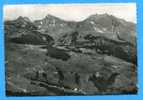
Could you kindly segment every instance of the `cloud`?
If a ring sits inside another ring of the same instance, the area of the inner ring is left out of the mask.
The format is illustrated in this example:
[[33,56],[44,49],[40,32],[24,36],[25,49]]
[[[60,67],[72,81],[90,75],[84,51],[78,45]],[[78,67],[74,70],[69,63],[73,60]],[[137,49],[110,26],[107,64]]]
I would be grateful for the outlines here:
[[55,16],[59,17],[65,20],[72,20],[79,21],[83,20],[89,16],[93,14],[100,14],[107,13],[113,15],[117,17],[122,18],[128,21],[135,22],[136,24],[136,4],[134,3],[113,3],[107,4],[109,3],[105,3],[99,4],[101,3],[97,3],[95,4],[32,4],[14,5],[5,5],[4,8],[4,19],[15,19],[19,16],[23,16],[28,17],[32,20],[40,19],[44,18],[47,14],[51,14]]

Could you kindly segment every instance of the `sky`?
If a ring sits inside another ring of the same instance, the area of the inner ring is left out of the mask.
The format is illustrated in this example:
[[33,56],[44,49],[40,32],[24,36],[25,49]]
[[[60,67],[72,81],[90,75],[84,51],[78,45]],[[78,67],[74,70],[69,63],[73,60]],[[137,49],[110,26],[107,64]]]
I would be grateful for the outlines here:
[[127,21],[133,22],[136,23],[136,4],[134,3],[109,3],[111,4],[105,3],[96,3],[94,4],[32,4],[14,5],[5,5],[4,8],[4,20],[11,20],[15,19],[19,16],[29,17],[32,21],[34,20],[38,20],[43,18],[47,15],[50,14],[65,20],[74,21],[81,21],[85,19],[89,16],[95,14],[102,14],[106,13],[126,20]]

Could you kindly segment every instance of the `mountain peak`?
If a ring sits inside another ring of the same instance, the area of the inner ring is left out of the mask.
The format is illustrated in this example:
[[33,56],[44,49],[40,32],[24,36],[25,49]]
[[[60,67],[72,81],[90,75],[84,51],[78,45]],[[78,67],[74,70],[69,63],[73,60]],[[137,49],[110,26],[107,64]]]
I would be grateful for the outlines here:
[[46,18],[52,17],[56,17],[50,14],[48,14],[47,13]]
[[31,22],[29,18],[27,17],[20,16],[15,20],[20,21],[22,21]]
[[44,19],[45,19],[48,20],[46,19],[51,20],[60,21],[64,22],[66,21],[56,16],[49,14],[47,16],[46,15]]
[[112,17],[110,18],[114,17],[115,18],[114,16],[106,13],[102,13],[104,14],[95,14],[88,17],[89,18],[95,18],[108,17]]
[[48,16],[47,14],[45,18],[48,19],[60,19],[60,18],[53,16],[55,15],[48,14]]

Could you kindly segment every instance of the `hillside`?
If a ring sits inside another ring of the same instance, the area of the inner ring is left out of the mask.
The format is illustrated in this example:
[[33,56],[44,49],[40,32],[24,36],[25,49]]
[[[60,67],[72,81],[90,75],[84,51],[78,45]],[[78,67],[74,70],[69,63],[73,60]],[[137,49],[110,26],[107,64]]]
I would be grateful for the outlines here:
[[48,15],[44,18],[40,20],[30,21],[29,18],[20,16],[20,17],[14,20],[4,21],[5,43],[5,60],[6,82],[6,96],[27,96],[68,95],[91,95],[132,94],[137,94],[138,87],[137,86],[137,61],[136,38],[136,31],[135,24],[116,17],[111,15],[105,14],[97,15],[90,15],[87,19],[79,22],[73,21],[66,21],[52,15]]
[[118,32],[119,36],[124,40],[130,42],[134,44],[136,44],[136,28],[134,23],[128,22],[122,19],[120,19],[114,16],[106,14],[100,14],[102,15],[95,14],[97,15],[92,15],[88,17],[88,18],[84,20],[79,22],[65,21],[61,19],[51,15],[47,15],[44,19],[36,21],[35,21],[37,28],[38,26],[40,30],[45,31],[45,33],[50,34],[56,39],[58,39],[63,36],[63,35],[73,33],[71,32],[77,31],[79,34],[79,40],[83,38],[86,35],[91,34],[96,36],[101,35],[103,35],[109,38],[117,40],[117,37],[116,32]]

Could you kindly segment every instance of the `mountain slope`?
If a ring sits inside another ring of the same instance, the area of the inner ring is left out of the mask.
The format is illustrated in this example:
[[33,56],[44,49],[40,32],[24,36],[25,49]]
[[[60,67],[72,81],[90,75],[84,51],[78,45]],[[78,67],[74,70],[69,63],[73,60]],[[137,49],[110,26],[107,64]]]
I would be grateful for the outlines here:
[[29,18],[25,17],[20,17],[22,16],[18,17],[16,20],[12,20],[6,21],[4,23],[5,36],[12,37],[13,37],[23,34],[23,32],[27,31],[36,30],[37,30],[37,27],[32,23],[34,22],[31,22]]
[[34,21],[34,23],[38,28],[39,30],[46,34],[49,34],[50,35],[55,39],[59,38],[59,36],[65,33],[67,33],[73,30],[73,29],[69,27],[66,21],[62,20],[61,19],[51,15],[47,15],[44,19]]
[[47,44],[52,41],[54,41],[54,39],[50,36],[47,34],[43,34],[37,30],[39,29],[34,25],[35,24],[28,19],[30,18],[25,17],[21,17],[21,16],[19,17],[15,20],[9,21],[5,21],[5,37],[6,41],[8,40],[9,42],[9,40],[16,43],[31,44],[39,45],[42,44]]
[[43,33],[51,35],[56,40],[63,38],[64,40],[65,35],[68,37],[75,31],[79,33],[78,38],[76,39],[82,40],[85,35],[91,34],[95,36],[105,36],[108,38],[118,40],[116,32],[122,40],[130,42],[134,44],[136,44],[136,28],[134,23],[128,22],[122,19],[120,19],[114,16],[106,14],[95,14],[97,15],[92,15],[88,17],[88,18],[84,20],[79,22],[69,21],[65,21],[61,19],[51,15],[48,15],[43,19],[35,21],[34,23]]
[[120,34],[119,35],[123,40],[131,42],[135,44],[135,36],[136,32],[135,28],[135,24],[134,24],[130,22],[128,22],[122,19],[120,19],[114,16],[106,14],[100,14],[102,15],[95,14],[97,15],[92,15],[88,17],[88,18],[81,22],[80,23],[80,28],[78,29],[79,33],[81,33],[88,32],[85,34],[89,34],[89,33],[93,35],[101,35],[101,34],[109,38],[111,38],[117,40],[118,38],[117,39],[117,35],[116,33]]

